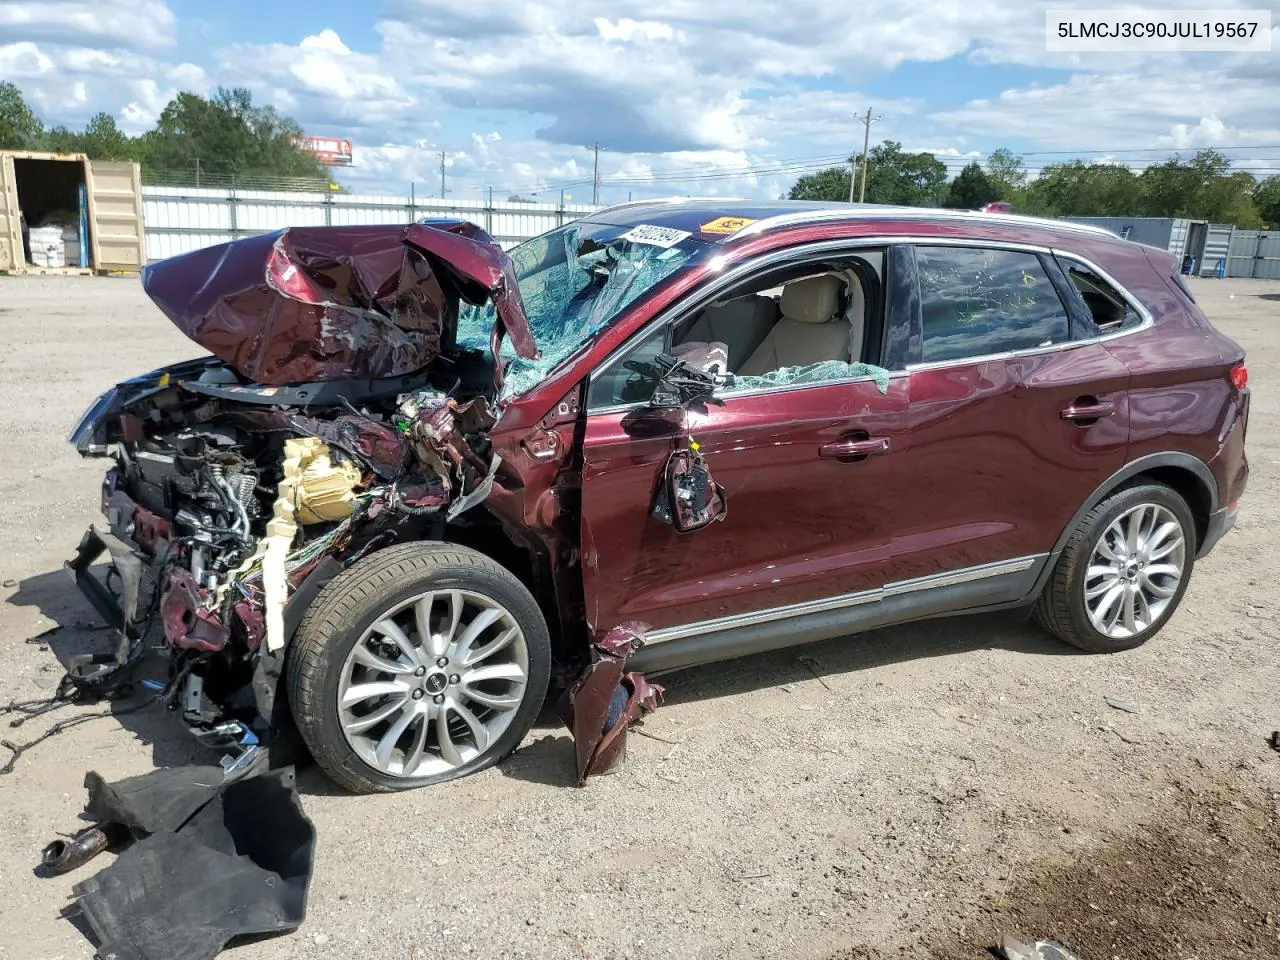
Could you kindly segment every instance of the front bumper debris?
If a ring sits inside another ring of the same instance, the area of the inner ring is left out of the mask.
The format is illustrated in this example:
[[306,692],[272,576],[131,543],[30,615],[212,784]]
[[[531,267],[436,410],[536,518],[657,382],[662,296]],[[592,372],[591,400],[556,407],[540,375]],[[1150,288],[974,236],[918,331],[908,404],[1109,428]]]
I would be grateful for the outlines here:
[[299,803],[292,768],[226,781],[223,770],[213,767],[189,766],[165,769],[110,784],[91,771],[84,780],[90,796],[84,810],[97,824],[84,832],[88,850],[107,840],[124,848],[112,864],[73,887],[77,908],[98,942],[99,955],[155,960],[174,957],[211,960],[231,941],[248,936],[281,934],[297,928],[304,918],[315,849],[315,830]]
[[[99,615],[119,638],[112,650],[74,656],[67,664],[68,676],[77,688],[102,693],[105,686],[117,679],[120,671],[139,657],[142,651],[142,639],[136,628],[136,619],[146,571],[141,555],[118,537],[91,526],[84,535],[74,558],[65,565],[77,586]],[[95,577],[89,570],[105,552],[111,557],[106,582]],[[118,592],[108,589],[107,582],[113,577],[120,583]]]
[[656,709],[664,689],[647,681],[641,673],[624,673],[628,657],[643,645],[646,626],[638,623],[624,623],[614,628],[599,642],[593,645],[594,659],[568,692],[562,705],[562,716],[574,739],[578,786],[583,786],[590,775],[617,772],[625,761],[627,731],[631,725]]

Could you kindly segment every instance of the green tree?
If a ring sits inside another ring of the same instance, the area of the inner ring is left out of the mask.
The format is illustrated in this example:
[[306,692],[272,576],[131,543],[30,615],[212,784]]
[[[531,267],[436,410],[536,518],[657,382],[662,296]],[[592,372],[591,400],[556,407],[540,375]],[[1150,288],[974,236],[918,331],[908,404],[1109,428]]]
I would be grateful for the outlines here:
[[945,165],[928,152],[904,153],[899,142],[885,141],[870,150],[868,161],[866,201],[872,203],[918,206],[938,206],[946,196],[947,178]]
[[1280,176],[1272,176],[1257,183],[1252,194],[1252,200],[1261,220],[1265,226],[1271,229],[1280,228]]
[[[938,206],[947,193],[946,166],[928,153],[905,153],[898,142],[886,141],[871,148],[868,156],[865,201],[869,203],[922,206]],[[800,177],[788,192],[789,199],[833,201],[847,201],[850,196],[851,168],[842,166],[828,168]],[[856,182],[854,196],[861,192],[861,184]]]
[[120,131],[113,117],[105,113],[98,113],[91,118],[82,136],[83,142],[83,151],[92,159],[119,160],[137,159],[138,150],[133,140]]
[[1167,161],[1147,167],[1139,178],[1145,215],[1161,217],[1183,217],[1235,224],[1245,228],[1259,227],[1263,222],[1254,204],[1253,195],[1257,182],[1248,173],[1231,173],[1229,159],[1216,151],[1208,149],[1199,151],[1189,160],[1185,161],[1177,155]]
[[132,139],[120,131],[112,117],[104,112],[92,117],[84,132],[76,132],[60,125],[45,132],[37,141],[40,149],[56,152],[84,153],[91,159],[118,160],[140,159],[140,141]]
[[248,89],[219,89],[208,99],[189,93],[181,93],[166,105],[155,128],[143,137],[149,166],[155,169],[195,172],[198,160],[200,170],[211,174],[262,175],[327,178],[327,170],[319,161],[296,148],[289,138],[301,133],[301,129],[293,119],[279,115],[272,107],[254,107]]
[[791,200],[847,201],[850,195],[851,174],[847,166],[826,168],[815,173],[801,176],[791,188],[787,196]]
[[950,185],[944,206],[952,208],[972,210],[977,209],[990,202],[999,199],[999,192],[977,162],[971,162],[964,167]]
[[1124,166],[1109,164],[1093,164],[1075,160],[1046,166],[1035,181],[1029,184],[1024,193],[1028,207],[1057,216],[1133,216],[1143,212],[1139,178]]
[[1028,176],[1022,157],[1005,148],[997,148],[987,160],[986,169],[989,180],[999,194],[998,199],[1014,202],[1025,186]]
[[15,149],[31,149],[36,147],[43,132],[43,124],[31,109],[17,86],[9,82],[0,82],[0,148]]

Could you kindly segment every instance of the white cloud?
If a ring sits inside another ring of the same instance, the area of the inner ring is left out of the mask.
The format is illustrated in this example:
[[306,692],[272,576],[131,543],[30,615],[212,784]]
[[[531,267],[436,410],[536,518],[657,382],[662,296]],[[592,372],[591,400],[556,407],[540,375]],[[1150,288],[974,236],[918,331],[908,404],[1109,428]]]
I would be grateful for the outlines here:
[[1230,64],[1219,59],[1195,61],[1180,59],[1153,65],[1142,71],[1113,74],[1079,73],[1058,84],[1008,89],[995,98],[977,99],[959,108],[935,112],[928,118],[945,130],[978,129],[990,139],[1018,138],[1032,141],[1043,149],[1122,150],[1150,147],[1178,149],[1194,146],[1230,145],[1207,135],[1232,129],[1273,129],[1280,124],[1280,101],[1274,96],[1275,80],[1259,83],[1258,78],[1233,72]]
[[624,17],[616,22],[598,16],[593,20],[600,36],[607,41],[630,41],[636,39],[643,39],[651,41],[674,39],[674,30],[669,24],[652,21],[639,21]]
[[64,44],[99,44],[131,48],[165,48],[175,42],[175,17],[163,0],[5,0],[0,6],[0,36],[10,40],[27,40]]
[[417,100],[405,90],[379,56],[352,51],[335,31],[326,29],[305,38],[296,46],[277,44],[264,45],[238,44],[218,51],[216,73],[237,85],[247,85],[261,93],[267,90],[277,107],[302,114],[300,119],[348,131],[375,128],[395,129]]
[[187,91],[199,93],[205,92],[209,85],[208,77],[204,69],[198,65],[191,63],[185,62],[177,65],[166,71],[166,77],[176,85]]
[[[749,0],[718,6],[690,0],[616,0],[605,15],[574,1],[383,0],[372,47],[343,36],[320,20],[297,43],[245,41],[166,63],[162,52],[178,29],[163,0],[0,1],[0,78],[18,81],[47,121],[77,126],[99,108],[115,113],[133,133],[147,128],[178,89],[205,94],[217,85],[250,87],[257,102],[274,104],[313,132],[349,135],[358,141],[358,167],[340,175],[357,187],[439,183],[439,151],[448,153],[446,176],[452,196],[479,196],[487,188],[557,197],[561,183],[580,200],[590,196],[591,144],[600,142],[605,198],[691,191],[776,197],[802,172],[843,161],[861,149],[863,129],[855,116],[872,104],[882,117],[871,136],[939,153],[952,170],[1004,143],[1044,150],[1116,150],[1150,146],[1173,150],[1280,142],[1280,67],[1273,56],[1046,54],[1043,9],[1016,0],[902,0],[870,17],[864,8],[821,0],[789,0],[782,16],[776,3]],[[926,63],[961,57],[977,75],[1009,77],[1008,89],[958,105],[947,88],[901,97],[869,96],[867,89],[893,89],[892,70],[905,63]],[[1203,0],[1161,0],[1164,6],[1203,6]],[[1115,0],[1091,0],[1080,9],[1116,6]],[[183,21],[184,37],[200,31],[198,21]]]
[[20,42],[0,46],[0,77],[22,80],[36,77],[51,72],[54,68],[53,60],[33,42]]

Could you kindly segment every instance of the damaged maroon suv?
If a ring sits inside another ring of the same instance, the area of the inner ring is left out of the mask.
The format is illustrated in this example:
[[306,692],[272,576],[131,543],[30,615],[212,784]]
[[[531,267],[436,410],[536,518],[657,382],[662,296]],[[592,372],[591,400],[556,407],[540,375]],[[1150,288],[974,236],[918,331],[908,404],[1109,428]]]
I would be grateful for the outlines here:
[[77,686],[106,692],[155,645],[170,654],[168,697],[202,741],[240,754],[292,727],[335,781],[360,792],[418,787],[484,769],[518,746],[554,685],[578,743],[579,775],[616,760],[626,723],[654,705],[656,692],[636,670],[664,671],[937,615],[1026,607],[1051,634],[1090,652],[1122,651],[1147,641],[1175,612],[1197,560],[1232,527],[1246,480],[1247,376],[1240,347],[1212,327],[1180,280],[1170,254],[1082,226],[1001,215],[838,205],[675,201],[634,204],[603,210],[505,252],[471,223],[287,229],[150,265],[142,282],[163,313],[211,355],[123,382],[96,401],[70,438],[82,454],[113,458],[101,496],[106,522],[90,529],[70,567],[85,594],[119,632],[115,649],[71,664]]

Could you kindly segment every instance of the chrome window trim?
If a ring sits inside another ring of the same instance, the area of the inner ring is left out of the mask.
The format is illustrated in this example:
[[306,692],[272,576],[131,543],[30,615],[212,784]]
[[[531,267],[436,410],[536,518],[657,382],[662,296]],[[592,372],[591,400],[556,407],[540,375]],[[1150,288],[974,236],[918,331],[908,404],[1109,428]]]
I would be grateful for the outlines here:
[[1036,564],[1047,559],[1048,554],[1035,554],[892,583],[880,588],[709,620],[648,632],[645,637],[647,645],[694,637],[786,619],[877,602],[885,598],[931,589],[946,587],[1028,570]]
[[1011,214],[888,206],[864,206],[852,205],[846,208],[824,208],[812,211],[795,211],[764,218],[748,225],[733,235],[731,242],[782,227],[843,221],[853,223],[889,221],[932,222],[939,220],[981,224],[994,224],[1015,227],[1030,227],[1072,234],[1116,240],[1122,239],[1114,232],[1096,225]]
[[[870,247],[886,248],[894,245],[975,247],[1001,249],[1046,255],[1074,260],[1094,272],[1113,287],[1143,317],[1143,322],[1132,328],[1042,347],[907,365],[904,371],[890,371],[890,379],[916,372],[1058,352],[1082,345],[1109,341],[1148,330],[1154,325],[1154,317],[1144,305],[1109,273],[1088,258],[1073,252],[1032,244],[965,238],[889,235],[827,240],[785,249],[739,264],[686,298],[668,307],[625,341],[588,376],[587,397],[592,383],[658,327],[668,324],[678,315],[711,301],[715,295],[760,267],[780,265],[790,259],[806,260],[808,255]],[[727,391],[719,396],[736,399],[816,387],[829,387],[836,383],[863,383],[871,377],[837,381],[784,385],[740,391]],[[643,408],[644,403],[625,403],[596,408],[586,407],[586,416],[607,415]]]
[[961,246],[1006,249],[1021,252],[1030,252],[1074,260],[1094,272],[1114,288],[1142,317],[1142,323],[1129,329],[1044,346],[928,362],[911,364],[906,368],[910,372],[936,370],[982,362],[988,362],[1061,352],[1079,346],[1108,341],[1145,331],[1154,325],[1154,317],[1144,305],[1109,273],[1084,256],[1064,250],[1031,245],[974,240],[969,238],[946,238],[941,240],[917,241],[914,246]]

